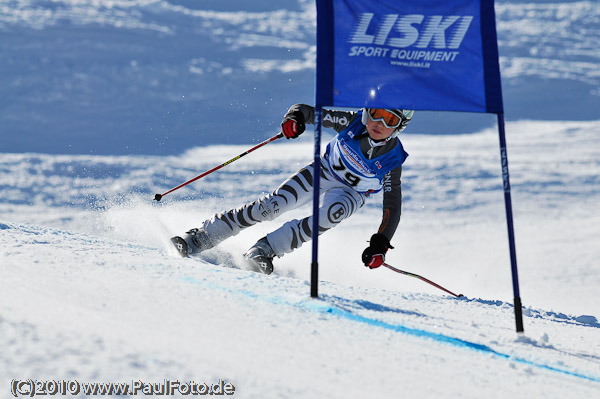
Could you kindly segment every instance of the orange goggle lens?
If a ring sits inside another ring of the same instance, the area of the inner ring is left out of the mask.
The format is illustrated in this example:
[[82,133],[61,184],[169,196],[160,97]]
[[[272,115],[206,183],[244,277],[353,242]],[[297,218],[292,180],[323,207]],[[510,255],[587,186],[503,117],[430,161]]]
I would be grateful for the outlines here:
[[402,119],[397,115],[391,112],[384,109],[369,109],[368,112],[369,117],[374,121],[379,121],[383,122],[386,127],[391,128],[396,128],[400,126]]

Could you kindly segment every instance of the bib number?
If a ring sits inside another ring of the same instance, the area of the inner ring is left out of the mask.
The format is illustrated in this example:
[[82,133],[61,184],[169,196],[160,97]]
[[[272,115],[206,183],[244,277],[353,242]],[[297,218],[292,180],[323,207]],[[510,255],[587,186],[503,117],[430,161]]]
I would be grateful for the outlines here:
[[[358,185],[360,181],[360,177],[354,174],[347,170],[347,169],[340,158],[338,158],[338,160],[339,164],[335,165],[336,164],[332,165],[332,166],[334,170],[340,172],[338,175],[342,177],[346,183],[347,183],[352,187],[354,187]],[[342,176],[343,171],[347,171],[345,172]]]

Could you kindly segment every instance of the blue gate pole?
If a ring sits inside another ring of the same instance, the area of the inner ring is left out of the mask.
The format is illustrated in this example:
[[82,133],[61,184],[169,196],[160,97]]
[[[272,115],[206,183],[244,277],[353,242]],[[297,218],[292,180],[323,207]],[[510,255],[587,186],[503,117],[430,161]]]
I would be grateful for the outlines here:
[[312,251],[311,274],[311,298],[318,298],[318,285],[319,281],[318,276],[318,246],[319,224],[319,208],[320,186],[320,181],[321,163],[320,156],[321,148],[321,130],[322,106],[316,103],[315,108],[315,119],[314,142],[313,182],[313,215],[312,238]]
[[501,160],[505,204],[508,234],[511,266],[514,298],[514,306],[516,326],[516,330],[519,334],[524,332],[522,312],[522,305],[520,295],[518,276],[514,231],[511,194],[507,153],[506,145],[504,117],[504,113],[497,113],[498,122]]

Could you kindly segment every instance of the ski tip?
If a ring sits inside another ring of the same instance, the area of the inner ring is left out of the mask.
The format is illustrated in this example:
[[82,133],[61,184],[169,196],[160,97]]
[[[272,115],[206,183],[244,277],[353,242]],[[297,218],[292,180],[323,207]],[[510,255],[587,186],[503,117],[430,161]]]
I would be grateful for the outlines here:
[[464,295],[462,294],[457,295],[458,298],[464,297]]
[[162,195],[160,194],[156,194],[154,198],[155,201],[161,201],[162,197]]

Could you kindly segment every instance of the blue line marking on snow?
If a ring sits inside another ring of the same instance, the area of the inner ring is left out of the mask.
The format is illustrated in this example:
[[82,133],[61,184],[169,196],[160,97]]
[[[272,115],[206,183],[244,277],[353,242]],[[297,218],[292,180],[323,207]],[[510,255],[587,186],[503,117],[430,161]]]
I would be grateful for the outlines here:
[[[496,351],[488,346],[437,333],[430,332],[425,330],[411,328],[401,325],[392,324],[354,314],[348,311],[332,307],[328,307],[327,312],[336,316],[350,320],[414,336],[428,338],[440,342],[481,352],[488,353],[500,358],[564,374],[596,382],[600,382],[600,378],[595,377],[572,371],[551,366],[516,357]],[[314,309],[319,312],[324,312],[321,306]]]
[[340,318],[409,335],[433,340],[445,344],[489,354],[499,358],[578,378],[600,383],[600,378],[569,370],[540,363],[499,352],[488,346],[425,330],[412,328],[399,324],[393,324],[359,315],[326,302],[322,299],[308,299],[298,302],[292,302],[280,297],[272,296],[263,296],[248,290],[235,290],[204,280],[200,280],[187,276],[181,279],[192,284],[205,286],[231,294],[261,300],[275,304],[289,306],[322,314],[328,314]]

